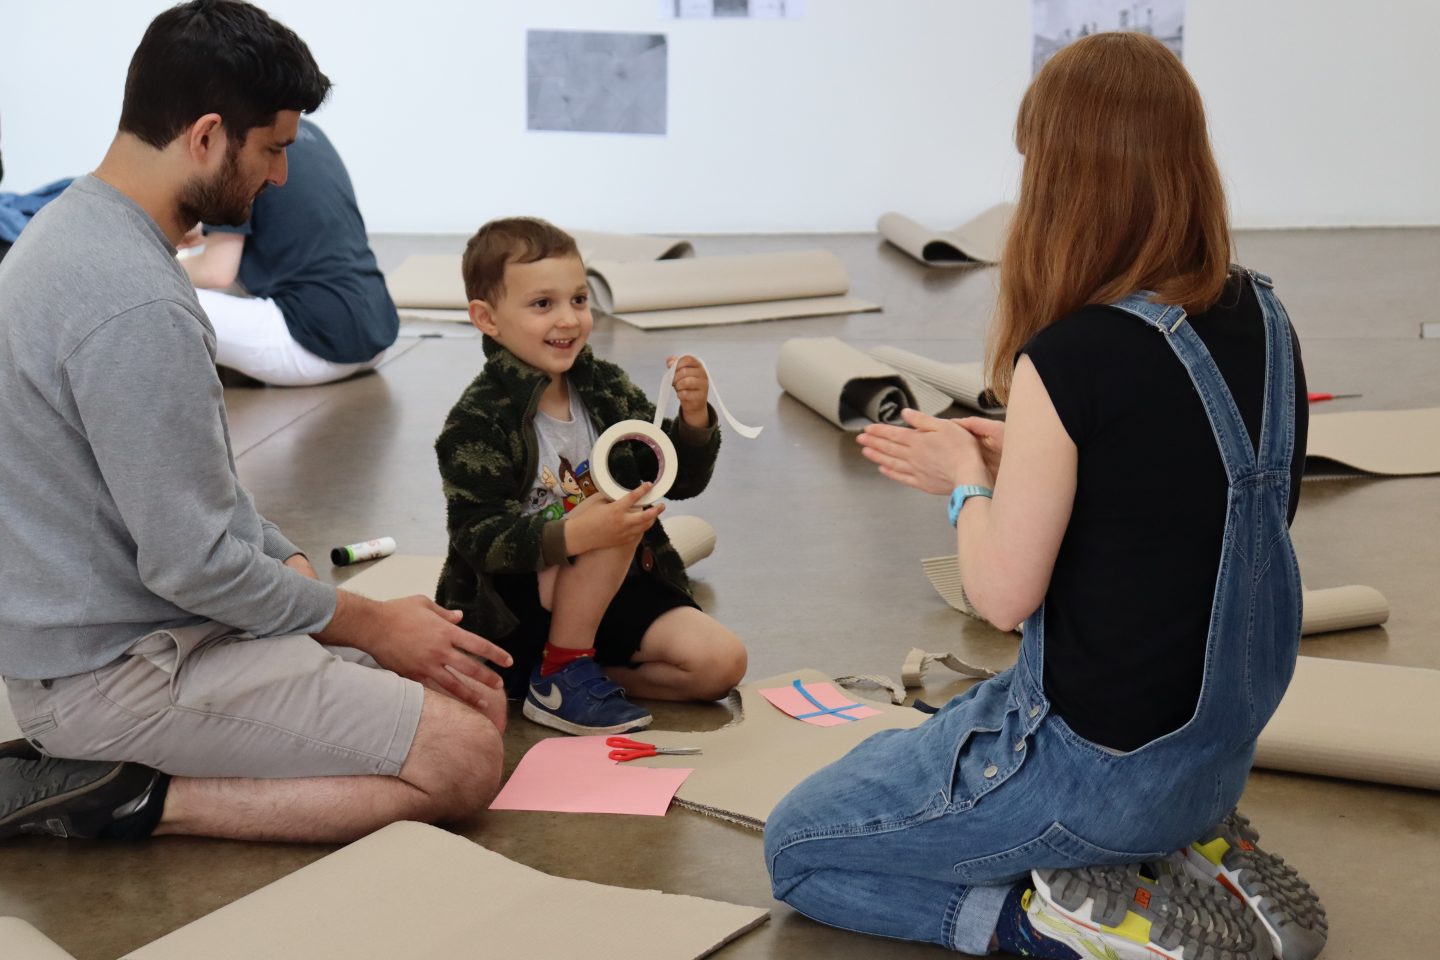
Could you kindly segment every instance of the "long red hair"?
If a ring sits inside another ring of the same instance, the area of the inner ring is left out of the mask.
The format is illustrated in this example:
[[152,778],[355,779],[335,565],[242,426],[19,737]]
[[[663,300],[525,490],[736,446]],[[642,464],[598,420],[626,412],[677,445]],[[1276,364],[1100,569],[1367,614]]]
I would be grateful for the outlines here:
[[1035,77],[1021,104],[1014,137],[1024,160],[1020,197],[1001,260],[998,307],[987,350],[988,380],[1002,402],[1008,398],[1016,353],[1034,334],[1086,304],[1107,303],[1141,290],[1155,291],[1156,301],[1182,305],[1189,313],[1202,312],[1218,301],[1226,282],[1232,248],[1224,192],[1209,142],[1202,102],[1196,87],[1177,57],[1155,38],[1136,33],[1116,32],[1093,35],[1060,50]]

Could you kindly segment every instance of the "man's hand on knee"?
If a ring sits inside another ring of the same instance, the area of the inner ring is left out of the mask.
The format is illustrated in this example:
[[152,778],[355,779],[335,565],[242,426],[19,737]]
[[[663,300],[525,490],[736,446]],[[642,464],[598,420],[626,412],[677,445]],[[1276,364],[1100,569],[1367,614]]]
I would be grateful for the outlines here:
[[429,598],[420,595],[380,602],[339,590],[335,616],[318,638],[327,643],[353,646],[370,654],[380,665],[400,675],[437,688],[483,712],[488,706],[487,698],[465,680],[497,690],[503,688],[500,678],[476,658],[484,658],[503,666],[512,665],[511,655],[491,642],[458,626],[461,612],[446,610]]

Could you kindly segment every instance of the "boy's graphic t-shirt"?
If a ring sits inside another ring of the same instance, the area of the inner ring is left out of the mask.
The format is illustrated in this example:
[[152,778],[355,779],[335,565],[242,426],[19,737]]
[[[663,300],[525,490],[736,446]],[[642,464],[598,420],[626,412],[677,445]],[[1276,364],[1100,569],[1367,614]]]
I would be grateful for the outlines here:
[[576,390],[570,388],[570,420],[561,421],[540,411],[536,412],[535,423],[539,445],[538,469],[525,509],[526,514],[540,513],[548,519],[558,519],[571,510],[596,489],[590,476],[588,459],[597,437],[592,421]]

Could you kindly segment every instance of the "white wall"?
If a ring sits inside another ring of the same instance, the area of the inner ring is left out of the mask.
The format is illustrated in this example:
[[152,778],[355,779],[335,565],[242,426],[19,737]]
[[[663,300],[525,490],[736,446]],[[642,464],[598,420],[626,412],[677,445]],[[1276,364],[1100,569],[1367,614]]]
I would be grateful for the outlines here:
[[[1010,140],[1014,113],[1030,75],[1030,2],[1024,0],[809,0],[799,21],[660,21],[654,0],[268,0],[263,5],[305,37],[337,88],[317,119],[342,149],[372,231],[468,231],[490,216],[522,212],[601,229],[702,232],[871,229],[878,214],[892,208],[947,226],[1012,193],[1019,165]],[[1439,3],[1416,0],[1361,5],[1347,0],[1188,0],[1185,58],[1204,94],[1236,221],[1241,226],[1440,224]],[[94,166],[114,130],[128,56],[162,0],[0,1],[0,108],[8,190],[18,190]],[[526,132],[524,38],[527,28],[651,31],[669,34],[669,133],[664,137]]]

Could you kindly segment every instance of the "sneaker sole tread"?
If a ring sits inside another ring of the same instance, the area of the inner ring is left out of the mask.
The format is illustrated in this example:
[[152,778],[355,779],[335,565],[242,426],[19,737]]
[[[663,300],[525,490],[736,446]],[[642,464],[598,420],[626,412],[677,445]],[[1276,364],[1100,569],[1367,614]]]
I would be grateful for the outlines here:
[[1248,909],[1219,887],[1203,884],[1190,877],[1161,876],[1153,882],[1151,908],[1139,909],[1132,899],[1137,888],[1132,866],[1103,867],[1036,870],[1031,874],[1038,894],[1074,922],[1097,933],[1118,927],[1133,913],[1149,925],[1147,944],[1127,939],[1128,956],[1170,960],[1274,960],[1269,936]]

